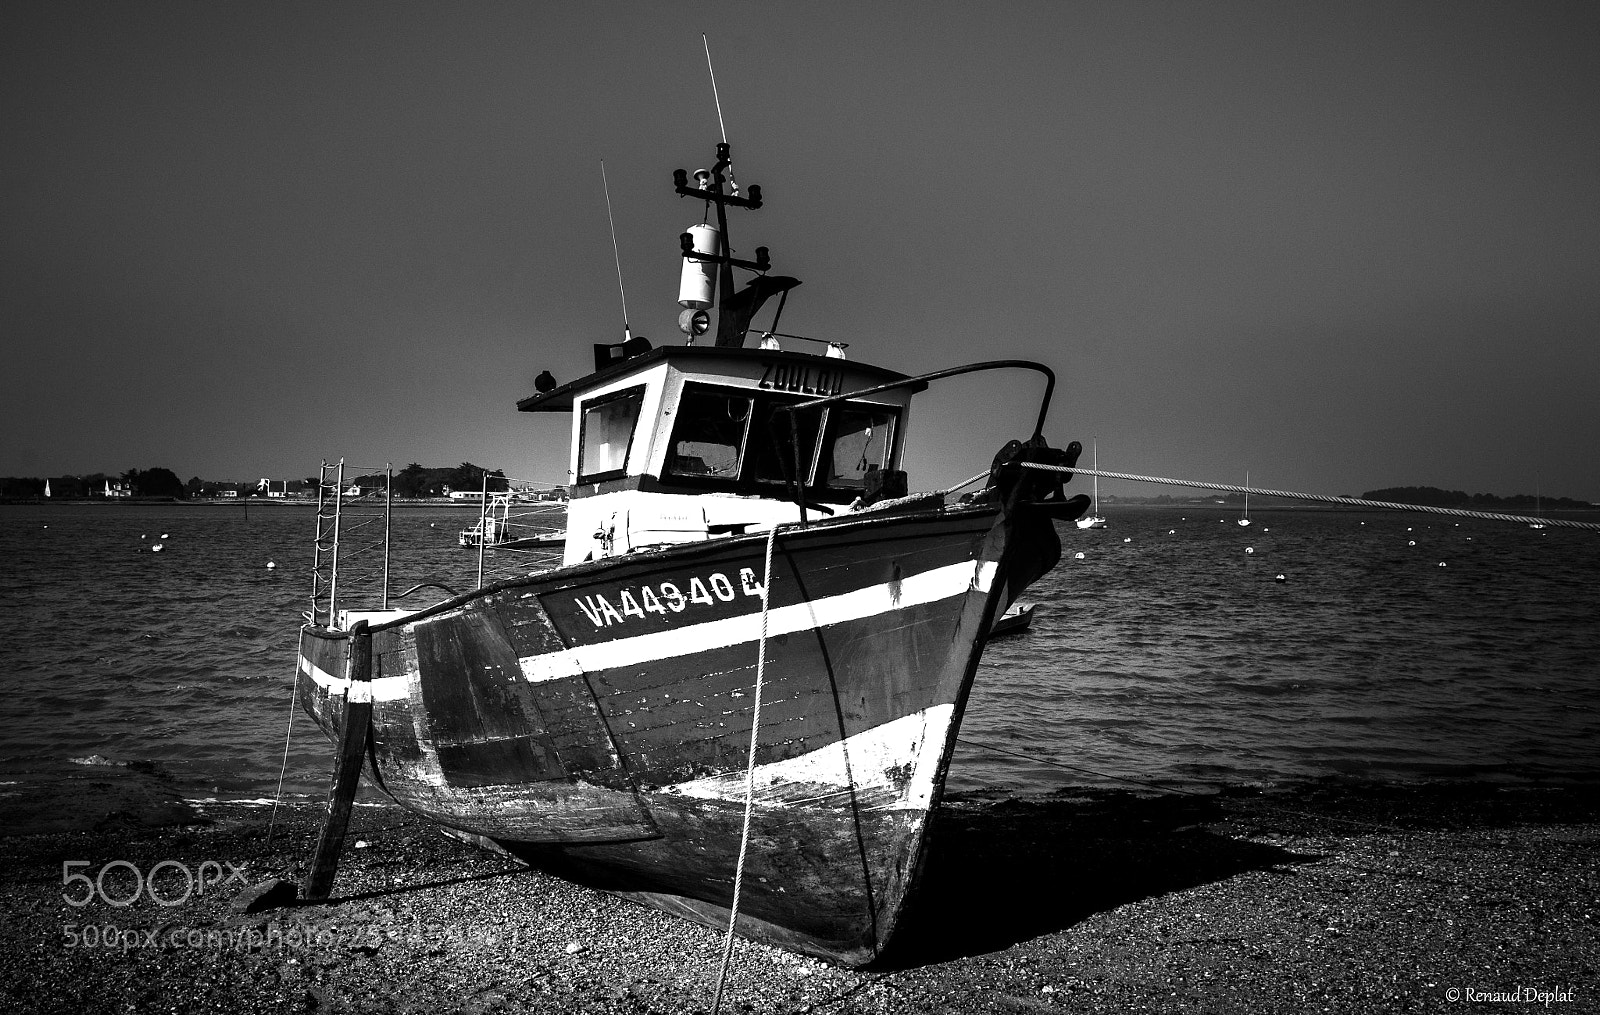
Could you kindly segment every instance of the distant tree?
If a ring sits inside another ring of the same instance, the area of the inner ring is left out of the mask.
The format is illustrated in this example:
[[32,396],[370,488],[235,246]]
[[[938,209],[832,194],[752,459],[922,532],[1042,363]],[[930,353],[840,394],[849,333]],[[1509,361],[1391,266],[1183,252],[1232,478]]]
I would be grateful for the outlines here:
[[204,481],[197,476],[193,476],[184,484],[185,496],[188,498],[194,498],[202,495],[205,485]]
[[1423,487],[1401,487],[1370,491],[1363,494],[1363,499],[1428,506],[1445,507],[1453,507],[1470,503],[1471,498],[1463,491],[1448,491],[1428,486]]
[[426,481],[426,471],[419,463],[411,463],[393,477],[393,492],[395,496],[411,498],[424,496],[424,488]]
[[[29,498],[43,496],[46,480],[32,477],[0,477],[0,497],[11,498]],[[58,483],[52,485],[52,496],[61,496]]]
[[471,492],[484,490],[486,478],[488,479],[487,487],[490,492],[503,492],[510,487],[502,470],[486,470],[469,462],[464,462],[452,471],[444,481],[454,490]]
[[134,495],[144,497],[167,497],[182,499],[184,495],[184,485],[177,475],[168,469],[158,467],[142,471],[134,469],[123,474],[123,478],[127,480]]

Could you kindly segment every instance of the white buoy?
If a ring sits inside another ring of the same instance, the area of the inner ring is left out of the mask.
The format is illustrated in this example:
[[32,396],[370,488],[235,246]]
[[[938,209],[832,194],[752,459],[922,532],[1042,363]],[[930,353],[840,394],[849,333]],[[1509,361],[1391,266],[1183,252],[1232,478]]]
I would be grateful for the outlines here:
[[1280,573],[1275,576],[1275,582],[1286,582],[1286,576]]
[[1085,559],[1085,554],[1080,551],[1074,554],[1074,559],[1081,560]]
[[1176,529],[1169,529],[1169,534],[1175,534]]
[[1416,544],[1417,543],[1413,540],[1409,541],[1408,542],[1408,546],[1413,546],[1413,548]]
[[1123,541],[1125,543],[1131,543],[1131,537],[1125,537]]
[[1244,552],[1248,555],[1253,555],[1254,551],[1253,547],[1246,547]]
[[164,541],[164,539],[168,538],[168,533],[163,533],[162,532],[161,537]]
[[152,552],[161,552],[163,548],[163,544],[157,543],[153,544],[151,548]]
[[1440,561],[1442,562],[1439,562],[1438,566],[1442,568],[1447,566],[1446,562]]
[[268,561],[266,565],[267,569],[275,569],[277,565],[274,561]]

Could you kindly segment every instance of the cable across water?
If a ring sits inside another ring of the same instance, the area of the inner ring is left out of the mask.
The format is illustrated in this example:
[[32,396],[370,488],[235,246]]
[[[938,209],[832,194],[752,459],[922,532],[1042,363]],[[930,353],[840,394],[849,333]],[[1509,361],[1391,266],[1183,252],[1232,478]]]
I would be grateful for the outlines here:
[[1538,524],[1548,526],[1600,531],[1600,522],[1588,522],[1565,519],[1451,508],[1261,488],[1211,482],[1146,476],[1113,471],[1049,465],[1043,463],[1019,462],[1025,468],[1209,490],[1377,509],[1397,510],[1490,520]]

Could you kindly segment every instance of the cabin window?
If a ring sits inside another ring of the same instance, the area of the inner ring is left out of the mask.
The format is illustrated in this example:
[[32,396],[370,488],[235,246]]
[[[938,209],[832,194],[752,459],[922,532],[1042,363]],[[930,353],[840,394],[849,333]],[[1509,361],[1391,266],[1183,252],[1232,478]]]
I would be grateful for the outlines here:
[[[781,411],[779,406],[768,402],[758,407],[759,430],[752,438],[752,465],[749,471],[750,478],[764,483],[785,483],[795,466],[794,435],[799,434],[799,478],[802,485],[810,486],[814,472],[814,462],[823,409],[819,408],[805,409],[792,413]],[[790,421],[791,414],[794,418],[794,427]]]
[[823,455],[824,485],[836,489],[863,489],[867,473],[887,468],[894,443],[894,427],[897,418],[890,410],[847,404],[831,408],[828,424],[827,452]]
[[639,386],[605,396],[584,404],[580,427],[580,455],[578,469],[580,483],[621,477],[626,474],[630,448],[643,402],[644,386]]
[[748,396],[714,390],[697,390],[688,386],[680,400],[670,445],[666,471],[670,475],[733,480],[738,478],[747,429],[752,413],[752,399]]

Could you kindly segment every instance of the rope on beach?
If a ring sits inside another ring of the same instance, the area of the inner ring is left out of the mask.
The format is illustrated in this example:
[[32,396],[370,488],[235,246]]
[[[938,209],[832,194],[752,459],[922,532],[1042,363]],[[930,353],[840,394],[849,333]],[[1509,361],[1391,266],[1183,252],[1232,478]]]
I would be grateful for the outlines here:
[[1441,507],[1259,488],[1210,482],[1147,476],[1103,470],[1057,466],[1032,462],[1018,462],[1022,467],[1043,470],[1217,491],[1389,510],[1396,510],[1489,520],[1541,524],[1547,526],[1600,531],[1600,523],[1534,516]]
[[713,1007],[713,1015],[718,1015],[730,963],[749,839],[753,807],[754,778],[760,721],[770,606],[770,592],[772,577],[772,563],[777,525],[769,531],[766,547],[761,600],[762,605],[761,622],[745,786],[745,807],[728,926],[721,959]]

